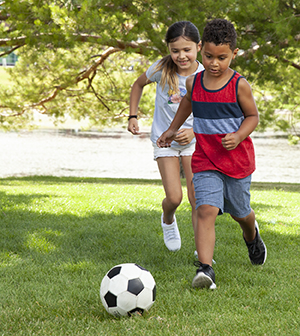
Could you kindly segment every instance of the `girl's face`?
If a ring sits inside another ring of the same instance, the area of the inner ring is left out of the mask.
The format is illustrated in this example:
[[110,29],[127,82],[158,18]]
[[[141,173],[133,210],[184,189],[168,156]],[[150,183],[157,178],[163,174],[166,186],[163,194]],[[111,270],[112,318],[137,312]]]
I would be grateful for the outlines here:
[[211,42],[205,42],[205,44],[201,47],[202,63],[208,75],[215,77],[219,77],[226,72],[230,65],[232,60],[236,57],[238,50],[236,48],[233,52],[228,44],[224,44],[216,45]]
[[200,44],[196,44],[195,42],[188,40],[180,36],[176,41],[168,44],[170,54],[173,61],[177,66],[177,71],[179,75],[186,76],[191,75],[197,68],[195,62],[197,58],[197,54],[200,49]]

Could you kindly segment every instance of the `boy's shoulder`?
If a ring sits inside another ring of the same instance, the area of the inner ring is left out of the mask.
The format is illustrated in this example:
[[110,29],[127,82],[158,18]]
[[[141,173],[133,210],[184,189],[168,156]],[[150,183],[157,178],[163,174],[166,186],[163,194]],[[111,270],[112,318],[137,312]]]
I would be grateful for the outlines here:
[[193,84],[196,76],[200,74],[200,72],[197,73],[193,74],[189,76],[186,80],[186,88],[188,92],[191,92],[192,90]]

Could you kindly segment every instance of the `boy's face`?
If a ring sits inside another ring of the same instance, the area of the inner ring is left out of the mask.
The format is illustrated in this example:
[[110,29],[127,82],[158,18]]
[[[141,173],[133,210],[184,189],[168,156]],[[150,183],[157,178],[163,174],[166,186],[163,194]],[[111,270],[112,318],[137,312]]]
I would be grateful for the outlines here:
[[233,52],[230,48],[229,44],[224,44],[216,45],[211,42],[205,42],[201,47],[202,63],[204,67],[208,74],[212,76],[217,77],[221,76],[225,72],[226,72],[230,65],[232,60],[236,57],[238,51],[237,47]]

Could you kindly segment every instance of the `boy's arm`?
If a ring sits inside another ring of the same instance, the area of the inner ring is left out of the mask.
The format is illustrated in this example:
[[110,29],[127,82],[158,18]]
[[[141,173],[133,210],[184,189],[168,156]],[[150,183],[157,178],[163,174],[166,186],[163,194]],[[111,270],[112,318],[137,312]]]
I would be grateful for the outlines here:
[[248,82],[243,78],[241,78],[238,85],[238,101],[244,114],[245,118],[237,132],[228,134],[222,139],[222,143],[224,147],[228,150],[232,150],[236,148],[240,142],[241,142],[245,139],[254,131],[258,124],[259,120],[259,116],[255,101],[252,92],[251,88]]
[[192,112],[191,96],[191,92],[194,78],[194,76],[191,76],[187,78],[186,82],[186,86],[187,92],[186,94],[181,101],[177,111],[174,118],[167,131],[166,131],[161,135],[157,141],[157,146],[160,147],[170,147],[172,141],[176,138],[178,129],[179,129]]

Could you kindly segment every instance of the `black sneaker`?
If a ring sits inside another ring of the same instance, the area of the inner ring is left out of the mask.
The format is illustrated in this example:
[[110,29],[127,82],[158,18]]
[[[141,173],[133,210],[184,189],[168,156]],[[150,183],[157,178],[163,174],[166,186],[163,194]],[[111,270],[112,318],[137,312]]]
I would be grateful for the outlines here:
[[247,242],[244,237],[244,240],[248,248],[249,256],[250,260],[253,265],[263,265],[267,257],[267,249],[263,241],[260,236],[259,231],[258,223],[255,221],[256,232],[256,236],[254,240],[251,242]]
[[192,282],[192,286],[197,288],[201,288],[216,289],[215,278],[215,274],[213,269],[210,265],[206,264],[202,264],[201,262],[195,260],[194,265],[198,267],[196,274]]

